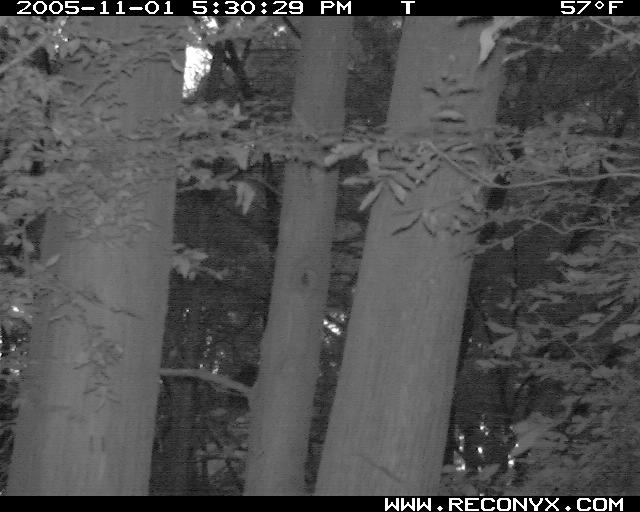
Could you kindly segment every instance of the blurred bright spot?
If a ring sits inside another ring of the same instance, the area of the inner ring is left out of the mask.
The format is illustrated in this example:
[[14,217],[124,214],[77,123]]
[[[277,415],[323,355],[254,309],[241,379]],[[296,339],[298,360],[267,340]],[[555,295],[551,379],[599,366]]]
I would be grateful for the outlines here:
[[184,76],[183,97],[193,92],[200,80],[208,70],[209,64],[211,57],[211,53],[207,50],[195,47],[187,47],[186,54],[186,59]]

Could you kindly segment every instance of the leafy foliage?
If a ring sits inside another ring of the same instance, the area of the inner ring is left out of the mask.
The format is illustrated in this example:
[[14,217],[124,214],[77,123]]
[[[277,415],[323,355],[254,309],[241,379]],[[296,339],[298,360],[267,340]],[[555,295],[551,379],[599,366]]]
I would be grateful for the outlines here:
[[[537,116],[527,118],[515,131],[499,133],[494,146],[494,166],[502,180],[491,187],[505,192],[502,207],[489,211],[477,262],[497,258],[504,264],[502,283],[474,291],[486,331],[484,342],[491,353],[478,361],[487,372],[508,371],[515,383],[507,392],[513,441],[505,440],[511,451],[488,480],[482,480],[482,472],[455,473],[457,479],[446,479],[449,490],[498,494],[623,494],[636,492],[637,435],[632,432],[637,421],[638,318],[637,299],[637,198],[639,193],[637,129],[638,93],[627,80],[628,64],[638,50],[633,33],[626,33],[638,20],[580,18],[569,22],[555,18],[537,28],[525,23],[533,40],[527,48],[540,58],[547,49],[561,55],[547,57],[549,82],[528,84],[541,97]],[[578,54],[585,54],[579,73],[590,74],[595,61],[611,70],[610,86],[572,82],[564,66]],[[516,108],[520,101],[533,102],[533,95],[507,89],[505,97]],[[512,79],[536,65],[521,51],[522,62],[510,68]],[[512,44],[526,47],[525,36]]]
[[[384,192],[404,205],[414,190],[439,172],[460,172],[475,184],[473,191],[460,197],[445,197],[398,220],[397,230],[480,234],[475,261],[500,260],[502,267],[476,279],[469,294],[476,296],[485,347],[475,356],[488,376],[507,375],[508,419],[489,421],[497,412],[484,405],[484,417],[503,438],[500,462],[480,463],[467,452],[457,455],[470,463],[466,473],[448,466],[444,486],[449,492],[506,494],[587,493],[617,494],[637,491],[639,350],[638,200],[640,196],[637,91],[638,19],[629,17],[557,18],[497,17],[480,42],[480,62],[490,55],[499,33],[507,38],[507,83],[499,120],[506,125],[485,133],[470,133],[453,105],[468,89],[456,80],[436,80],[424,89],[450,102],[421,133],[388,134],[382,126],[399,32],[394,19],[359,18],[350,100],[351,131],[344,137],[312,132],[291,114],[285,88],[270,84],[273,98],[260,97],[240,103],[187,101],[180,113],[159,126],[143,125],[135,137],[135,151],[123,151],[119,168],[100,170],[108,152],[133,142],[121,134],[110,104],[110,78],[163,51],[156,40],[149,40],[142,55],[132,55],[125,42],[99,41],[84,32],[73,33],[63,19],[4,18],[0,24],[0,224],[1,228],[0,319],[3,330],[0,357],[0,464],[6,464],[15,401],[29,325],[40,293],[57,293],[81,320],[84,302],[97,299],[59,288],[50,275],[58,260],[40,261],[39,242],[44,215],[61,212],[79,219],[79,237],[104,239],[117,246],[153,227],[143,218],[135,191],[156,179],[177,179],[179,192],[171,309],[176,314],[167,320],[164,365],[173,368],[204,368],[242,380],[246,369],[258,365],[257,343],[266,319],[275,235],[269,220],[269,194],[278,197],[278,175],[284,162],[295,160],[317,166],[340,167],[346,185],[369,187],[365,190],[344,188],[335,250],[331,311],[325,324],[325,340],[308,478],[313,480],[334,387],[368,207]],[[190,418],[192,465],[210,465],[208,475],[227,493],[240,493],[244,455],[246,400],[199,384],[189,389],[166,379],[158,417],[156,456],[170,456],[167,440],[181,418]],[[296,44],[273,33],[274,27],[263,18],[225,22],[219,30],[196,36],[193,30],[180,35],[181,40],[211,48],[234,37],[244,48],[250,39],[291,50]],[[61,66],[82,66],[90,61],[105,65],[111,72],[94,90],[83,90],[59,73]],[[97,336],[76,359],[102,372],[118,358],[118,346]],[[202,397],[181,417],[171,392]],[[161,176],[150,162],[177,157],[180,165]],[[498,191],[505,196],[500,208],[485,208],[485,200]],[[270,176],[265,172],[265,153],[273,163]],[[466,414],[457,413],[460,429]]]

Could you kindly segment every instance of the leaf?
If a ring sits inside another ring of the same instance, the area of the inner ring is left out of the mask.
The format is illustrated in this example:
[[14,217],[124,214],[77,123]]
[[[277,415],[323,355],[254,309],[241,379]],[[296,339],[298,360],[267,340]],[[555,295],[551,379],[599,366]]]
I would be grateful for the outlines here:
[[373,148],[368,148],[362,152],[362,157],[366,162],[368,167],[372,172],[376,172],[380,170],[380,166],[379,157],[377,149]]
[[382,182],[379,182],[364,198],[360,204],[359,211],[365,210],[369,205],[373,203],[380,193],[382,189]]
[[255,191],[251,185],[244,181],[240,181],[235,183],[236,187],[236,206],[241,206],[243,215],[247,214],[255,196]]
[[477,20],[483,18],[480,16],[457,16],[456,19],[456,23],[458,24],[462,24],[470,21]]
[[388,180],[387,182],[395,197],[400,203],[404,203],[406,199],[407,195],[407,191],[399,184],[393,180]]
[[512,249],[514,245],[514,241],[513,237],[509,237],[502,240],[501,243],[502,248],[507,251]]
[[528,431],[521,436],[517,436],[519,437],[515,446],[510,453],[511,457],[516,457],[524,453],[534,446],[534,445],[546,432],[550,428],[546,425],[541,425]]
[[200,250],[187,248],[184,244],[174,244],[174,252],[172,265],[175,271],[179,273],[183,277],[190,280],[194,279],[199,269],[201,263],[209,257],[208,254]]
[[578,339],[584,339],[589,337],[599,330],[600,325],[596,324],[596,325],[581,324],[577,329],[576,334],[577,332]]
[[461,488],[460,492],[461,492],[463,496],[478,496],[479,492],[477,488],[471,484],[470,483],[466,483],[461,486]]
[[500,464],[491,464],[482,468],[482,469],[478,475],[478,480],[485,482],[491,479],[492,476],[497,472],[500,467]]
[[393,180],[399,184],[403,187],[408,190],[414,190],[415,186],[414,182],[410,179],[408,175],[403,172],[394,172],[391,178]]
[[497,354],[506,357],[510,357],[517,343],[518,339],[517,333],[513,332],[507,336],[496,341],[491,345],[491,349]]
[[506,335],[514,333],[514,329],[510,327],[504,326],[495,322],[491,320],[487,320],[486,323],[487,327],[493,332],[499,334],[504,334]]
[[357,176],[353,176],[346,178],[343,180],[343,184],[347,186],[363,185],[367,185],[371,183],[371,178],[367,177]]
[[67,55],[68,56],[72,56],[77,52],[80,47],[81,43],[81,41],[79,38],[75,38],[68,41],[65,48]]
[[615,343],[620,341],[626,338],[635,336],[640,333],[640,324],[622,324],[614,331],[613,336],[613,342]]
[[480,37],[480,46],[479,65],[486,61],[494,49],[499,29],[494,21],[492,25],[486,28],[481,32]]
[[496,364],[496,360],[492,359],[480,359],[475,361],[475,363],[481,370],[488,371],[492,370],[499,366],[499,365]]
[[438,216],[430,211],[424,211],[421,216],[422,223],[429,232],[433,234],[437,231],[439,223]]
[[598,309],[602,309],[606,306],[610,305],[612,303],[616,300],[616,297],[608,297],[606,298],[601,300],[597,303],[596,308]]
[[460,201],[463,206],[470,209],[475,212],[479,212],[483,210],[483,205],[478,200],[475,193],[471,190],[465,190],[462,195]]
[[75,368],[79,368],[89,363],[90,360],[89,355],[86,351],[81,351],[75,355],[74,360]]
[[423,213],[419,212],[408,216],[408,219],[401,223],[393,230],[393,234],[401,232],[411,228],[420,220]]
[[620,170],[620,169],[612,163],[610,162],[606,159],[602,159],[601,161],[600,159],[600,163],[607,172],[611,174],[615,174],[621,171]]
[[594,378],[599,378],[604,380],[608,380],[615,376],[618,372],[618,370],[613,368],[609,368],[602,365],[592,370],[591,375]]
[[324,166],[329,167],[340,161],[355,156],[360,155],[365,147],[365,143],[357,142],[355,143],[345,143],[339,144],[331,150],[331,152],[324,160]]
[[60,257],[60,254],[55,254],[48,259],[45,264],[45,267],[50,267],[56,264]]
[[503,59],[502,62],[504,64],[510,61],[519,59],[520,58],[527,54],[530,50],[529,48],[525,48],[519,50],[508,53]]
[[178,72],[184,74],[184,67],[179,64],[175,59],[171,58],[170,61],[172,67]]
[[342,160],[342,158],[340,154],[335,153],[331,153],[325,157],[323,162],[325,167],[330,167]]
[[237,163],[240,169],[245,170],[248,168],[249,152],[249,148],[244,146],[233,145],[226,148],[227,150]]
[[439,112],[434,115],[433,119],[440,121],[462,122],[466,121],[464,115],[454,110],[450,109],[446,109]]
[[441,472],[444,474],[453,474],[455,475],[458,471],[457,467],[455,465],[451,464],[446,464],[448,465],[444,465]]
[[242,206],[242,214],[246,215],[250,208],[256,193],[252,186],[245,181],[240,181],[236,183],[236,206]]
[[480,46],[479,64],[481,64],[487,60],[491,54],[500,35],[504,31],[512,27],[528,17],[529,16],[495,16],[491,25],[487,27],[481,32],[479,40]]
[[577,282],[581,282],[590,280],[591,274],[587,272],[580,271],[575,269],[569,269],[565,271],[565,275],[568,280],[575,283]]
[[598,312],[594,313],[590,313],[584,314],[579,317],[579,321],[595,324],[599,322],[603,317],[604,315],[601,313],[596,313]]

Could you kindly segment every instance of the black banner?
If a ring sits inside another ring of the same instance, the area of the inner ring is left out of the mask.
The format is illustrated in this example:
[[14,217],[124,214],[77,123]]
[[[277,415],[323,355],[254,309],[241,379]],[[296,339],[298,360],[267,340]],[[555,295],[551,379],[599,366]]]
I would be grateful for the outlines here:
[[407,498],[384,498],[383,512],[390,512],[624,512],[626,503],[628,511],[633,507],[632,497],[534,497],[515,496],[513,497],[439,497]]
[[[225,15],[253,16],[272,15],[294,16],[305,15],[379,15],[400,16],[450,14],[454,11],[468,8],[467,4],[448,2],[434,2],[423,0],[385,0],[379,3],[368,0],[181,0],[18,0],[2,3],[3,9],[10,10],[7,14],[32,15],[198,15],[206,16]],[[509,8],[516,10],[520,8],[527,10],[526,14],[572,16],[589,16],[631,15],[634,11],[640,13],[640,2],[631,0],[539,0],[531,3],[512,4]],[[473,7],[489,11],[505,7],[502,2],[484,2]]]

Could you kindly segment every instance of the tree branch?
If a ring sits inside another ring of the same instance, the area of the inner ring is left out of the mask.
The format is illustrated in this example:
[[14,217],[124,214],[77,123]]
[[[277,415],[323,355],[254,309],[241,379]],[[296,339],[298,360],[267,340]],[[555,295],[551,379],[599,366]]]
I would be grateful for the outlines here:
[[289,20],[287,16],[281,16],[281,17],[287,28],[289,28],[293,34],[296,38],[301,39],[301,34],[300,32],[294,24]]
[[49,36],[47,33],[42,34],[30,47],[23,51],[18,53],[12,60],[0,66],[0,74],[2,74],[15,65],[19,64],[19,63],[28,58],[45,43]]
[[167,377],[187,377],[194,378],[205,381],[224,388],[236,391],[250,398],[252,388],[225,376],[213,373],[211,371],[204,369],[183,369],[161,368],[159,372],[160,376]]

